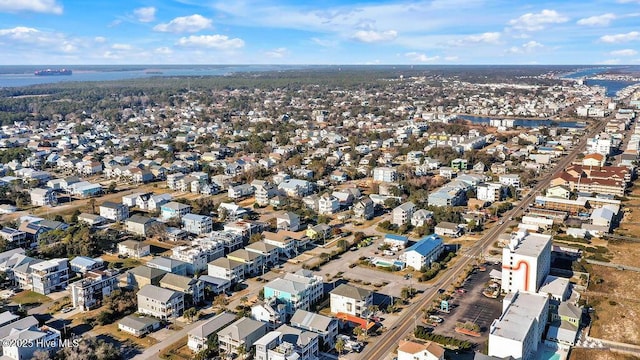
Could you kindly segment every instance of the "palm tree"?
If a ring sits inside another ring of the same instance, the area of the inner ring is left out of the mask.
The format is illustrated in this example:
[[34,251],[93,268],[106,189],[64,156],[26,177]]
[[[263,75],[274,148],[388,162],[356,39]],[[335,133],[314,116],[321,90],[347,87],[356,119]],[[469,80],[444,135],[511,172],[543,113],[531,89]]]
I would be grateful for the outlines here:
[[345,348],[345,341],[341,338],[340,338],[336,341],[335,346],[335,348],[338,353],[339,357],[341,355]]

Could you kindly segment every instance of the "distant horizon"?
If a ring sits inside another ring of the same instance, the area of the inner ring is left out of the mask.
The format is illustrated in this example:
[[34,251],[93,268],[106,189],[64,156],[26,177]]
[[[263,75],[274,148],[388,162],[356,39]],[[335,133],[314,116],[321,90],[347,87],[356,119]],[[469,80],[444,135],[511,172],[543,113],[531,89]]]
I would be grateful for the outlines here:
[[320,65],[430,65],[531,65],[576,64],[587,58],[594,65],[640,64],[640,0],[611,0],[607,2],[592,0],[537,1],[471,0],[328,0],[320,2],[307,0],[245,0],[223,1],[172,0],[92,1],[68,0],[1,0],[0,8],[0,45],[4,49],[0,64],[38,65],[46,58],[49,64],[103,65],[152,64],[177,65],[181,64]]
[[519,64],[503,63],[483,64],[479,63],[459,64],[437,63],[428,64],[420,63],[415,64],[397,63],[375,64],[352,64],[346,63],[342,64],[336,63],[319,63],[315,64],[311,63],[306,64],[304,63],[266,63],[262,64],[242,63],[228,63],[192,64],[186,63],[164,64],[147,63],[113,64],[74,64],[71,63],[67,64],[31,64],[27,65],[19,64],[0,64],[0,67],[21,67],[25,68],[42,67],[69,67],[73,66],[82,67],[125,67],[129,66],[148,67],[167,67],[186,66],[199,67],[214,66],[219,67],[250,66],[254,67],[267,66],[287,67],[298,66],[337,66],[360,67],[386,67],[390,66],[409,67],[464,67],[475,66],[482,67],[497,66],[520,67],[582,67],[605,68],[636,67],[640,68],[640,64],[617,64],[613,65],[591,64],[559,64],[555,63],[543,64]]

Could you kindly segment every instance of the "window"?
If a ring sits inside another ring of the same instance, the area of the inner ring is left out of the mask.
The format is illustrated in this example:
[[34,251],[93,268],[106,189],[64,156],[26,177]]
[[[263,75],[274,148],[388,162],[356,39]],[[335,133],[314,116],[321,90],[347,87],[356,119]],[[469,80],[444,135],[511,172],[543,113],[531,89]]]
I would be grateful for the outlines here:
[[353,311],[353,304],[351,303],[347,303],[346,306],[347,311],[349,312]]

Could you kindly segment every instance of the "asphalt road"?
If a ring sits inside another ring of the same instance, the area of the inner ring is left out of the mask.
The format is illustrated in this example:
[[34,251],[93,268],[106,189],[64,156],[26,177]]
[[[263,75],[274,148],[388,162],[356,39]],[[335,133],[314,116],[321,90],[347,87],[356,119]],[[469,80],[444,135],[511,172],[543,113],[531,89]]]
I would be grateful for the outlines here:
[[[359,359],[376,360],[383,360],[395,349],[399,341],[407,335],[413,329],[416,313],[420,313],[421,309],[429,305],[439,295],[437,289],[444,287],[452,283],[474,259],[484,253],[485,249],[491,245],[498,235],[504,232],[510,225],[511,221],[505,221],[490,229],[480,240],[473,245],[467,253],[469,257],[463,257],[431,288],[425,291],[420,299],[406,309],[393,327],[377,342],[368,345],[360,355]],[[607,121],[601,120],[589,133],[584,136],[571,152],[557,162],[553,170],[540,179],[530,193],[511,210],[504,214],[505,219],[516,218],[530,204],[535,195],[547,187],[553,176],[566,168],[586,146],[587,139],[602,131]]]

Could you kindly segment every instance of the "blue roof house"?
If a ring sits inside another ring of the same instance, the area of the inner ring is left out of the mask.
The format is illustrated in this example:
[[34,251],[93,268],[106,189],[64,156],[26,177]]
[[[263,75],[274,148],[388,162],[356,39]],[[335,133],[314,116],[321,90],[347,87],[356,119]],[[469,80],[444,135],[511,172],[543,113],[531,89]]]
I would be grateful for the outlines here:
[[411,267],[415,270],[419,271],[424,267],[428,267],[439,258],[444,248],[443,240],[438,235],[432,234],[427,236],[426,236],[410,247],[406,249],[401,256],[401,260],[405,262],[407,267]]

